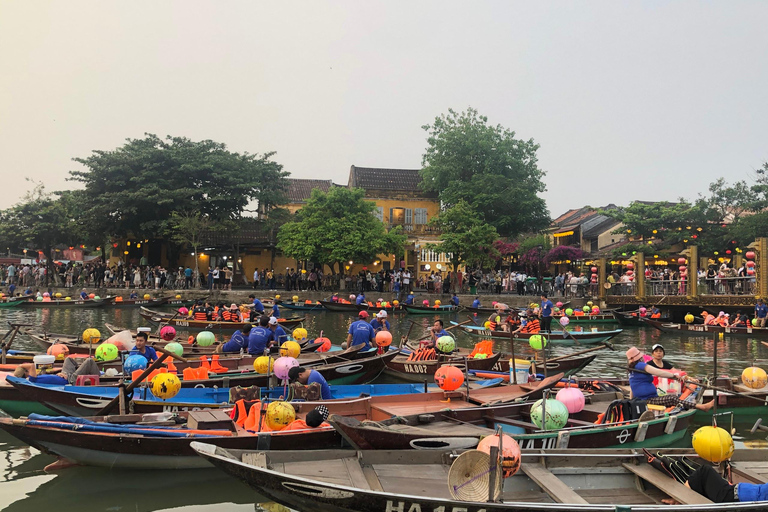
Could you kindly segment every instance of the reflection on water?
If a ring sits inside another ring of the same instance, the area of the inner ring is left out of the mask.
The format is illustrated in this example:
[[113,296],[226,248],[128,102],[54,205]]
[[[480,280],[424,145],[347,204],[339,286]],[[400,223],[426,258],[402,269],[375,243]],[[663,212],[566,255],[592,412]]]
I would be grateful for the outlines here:
[[[184,471],[132,471],[77,467],[46,475],[42,469],[55,460],[0,432],[0,503],[5,511],[54,510],[58,512],[109,511],[150,511],[176,509],[187,512],[229,510],[252,510],[270,512],[286,512],[286,508],[267,502],[246,486],[215,469]],[[683,337],[660,333],[650,328],[627,328],[612,341],[617,351],[601,350],[592,364],[585,369],[582,376],[586,378],[626,376],[621,366],[625,364],[624,352],[632,345],[648,352],[655,343],[664,344],[669,361],[693,375],[738,374],[746,367],[768,355],[768,348],[753,338],[717,340],[718,370],[713,369],[714,339],[710,336]],[[32,324],[47,332],[77,334],[89,327],[96,327],[106,336],[105,323],[132,328],[148,324],[134,308],[106,309],[89,310],[0,309],[0,320]],[[450,320],[461,322],[470,319],[465,313],[437,317],[396,314],[389,317],[395,340],[408,333],[411,340],[424,337],[435,318],[442,318],[448,328]],[[309,315],[305,326],[313,337],[322,333],[337,344],[345,340],[348,327],[354,316],[346,314],[324,312]],[[736,425],[736,448],[768,448],[765,433],[749,434],[749,425]],[[42,349],[28,337],[18,336],[12,348],[34,350]],[[480,339],[454,329],[459,346],[470,347]],[[580,351],[590,346],[553,347],[549,357]],[[516,354],[532,355],[533,351],[523,342],[516,342]],[[497,346],[509,353],[509,340],[495,340]],[[283,316],[294,316],[295,312],[283,308]],[[614,326],[602,324],[595,326],[604,331]],[[229,337],[225,332],[215,332],[218,339]]]

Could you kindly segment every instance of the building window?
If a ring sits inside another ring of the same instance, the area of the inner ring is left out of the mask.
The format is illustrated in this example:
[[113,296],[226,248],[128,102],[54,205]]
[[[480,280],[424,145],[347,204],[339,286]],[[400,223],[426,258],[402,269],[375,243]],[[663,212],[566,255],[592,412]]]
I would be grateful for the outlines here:
[[427,224],[428,219],[427,218],[427,208],[415,208],[414,211],[414,224],[419,225],[423,225]]
[[405,224],[410,226],[413,222],[413,210],[409,208],[405,208]]

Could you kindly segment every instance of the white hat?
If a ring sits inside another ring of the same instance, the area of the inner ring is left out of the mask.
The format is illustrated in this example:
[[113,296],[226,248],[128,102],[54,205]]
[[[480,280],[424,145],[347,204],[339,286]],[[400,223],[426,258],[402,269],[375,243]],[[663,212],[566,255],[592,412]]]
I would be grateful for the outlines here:
[[379,317],[386,318],[388,315],[387,311],[383,310],[380,310],[377,314],[376,316]]
[[269,325],[278,325],[278,321],[276,317],[270,317],[269,320]]

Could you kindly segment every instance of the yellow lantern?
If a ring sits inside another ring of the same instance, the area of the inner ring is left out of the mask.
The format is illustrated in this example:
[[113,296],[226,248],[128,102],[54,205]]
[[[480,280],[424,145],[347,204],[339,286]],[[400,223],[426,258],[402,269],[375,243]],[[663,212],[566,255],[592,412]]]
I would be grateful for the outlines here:
[[296,358],[300,355],[301,349],[300,345],[295,341],[290,341],[290,340],[283,343],[280,348],[280,352],[281,356],[285,356],[289,357]]
[[253,366],[255,371],[260,374],[266,374],[273,371],[274,361],[271,357],[265,356],[260,356],[254,360]]
[[690,313],[687,313],[684,318],[686,323],[688,324],[692,324],[693,323],[695,318],[693,317],[695,316]]
[[277,401],[269,404],[266,413],[266,422],[269,428],[273,430],[281,430],[286,426],[295,420],[295,411],[292,405],[283,401]]
[[299,301],[299,297],[297,295],[293,295],[295,296],[292,296],[292,300],[293,302],[297,302]]
[[83,333],[82,338],[84,343],[97,343],[100,341],[101,337],[100,331],[94,328],[87,328]]
[[143,300],[149,300],[151,299],[151,295],[149,294],[144,294],[143,298],[145,299]]
[[742,373],[741,377],[744,385],[752,389],[759,389],[765,387],[768,382],[768,376],[764,370],[756,366],[752,366],[745,369]]
[[713,463],[719,463],[731,457],[734,451],[734,445],[731,435],[725,430],[718,427],[707,426],[699,428],[693,435],[692,440],[692,445],[697,454],[704,459]]
[[152,392],[157,398],[166,399],[172,398],[177,395],[181,388],[181,382],[177,375],[170,373],[160,373],[153,378],[152,383]]
[[292,334],[295,341],[302,341],[307,339],[308,335],[307,329],[299,327],[301,328],[295,328]]

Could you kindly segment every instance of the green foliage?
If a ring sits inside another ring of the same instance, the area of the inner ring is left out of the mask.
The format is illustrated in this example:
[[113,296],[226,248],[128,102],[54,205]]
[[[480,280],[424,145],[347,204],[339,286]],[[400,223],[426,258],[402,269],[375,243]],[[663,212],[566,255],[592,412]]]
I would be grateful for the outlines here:
[[532,249],[537,249],[540,245],[544,251],[547,252],[551,249],[551,242],[549,236],[542,234],[534,234],[536,235],[526,236],[519,242],[518,253],[525,253]]
[[454,271],[461,262],[471,266],[477,265],[483,268],[495,263],[500,255],[498,250],[494,244],[498,239],[498,233],[495,227],[484,222],[478,213],[466,201],[460,200],[454,205],[440,212],[438,216],[431,219],[430,224],[437,227],[441,230],[440,240],[442,244],[428,244],[429,248],[452,255],[451,261]]
[[207,230],[211,229],[214,224],[209,217],[198,211],[185,211],[181,212],[177,211],[173,211],[169,220],[169,233],[172,240],[181,245],[187,245],[193,248],[195,255],[195,270],[198,271],[198,249],[201,244],[201,235]]
[[293,220],[282,225],[277,236],[278,242],[277,246],[285,255],[301,260],[308,260],[329,265],[333,270],[333,264],[339,263],[340,271],[345,261],[369,262],[373,260],[380,254],[396,254],[402,252],[406,237],[398,228],[387,232],[382,224],[373,214],[375,203],[364,200],[364,191],[360,189],[350,189],[343,187],[333,187],[326,193],[315,188],[306,205],[297,212]]
[[84,218],[88,220],[92,233],[100,237],[133,235],[140,238],[158,236],[168,229],[172,213],[194,209],[202,215],[215,221],[238,218],[246,208],[250,201],[257,200],[262,210],[267,211],[274,205],[284,201],[284,172],[282,166],[270,160],[274,153],[267,153],[262,156],[229,152],[224,144],[206,140],[197,142],[181,137],[168,137],[164,140],[148,133],[144,139],[129,139],[123,146],[111,151],[94,151],[90,157],[73,159],[87,167],[86,171],[70,171],[71,179],[84,184],[84,190],[76,192]]
[[513,132],[499,125],[489,126],[486,117],[478,115],[476,110],[469,108],[466,112],[458,113],[451,110],[435,119],[434,124],[422,127],[428,132],[428,146],[423,157],[421,174],[425,191],[437,192],[442,202],[447,205],[455,205],[462,200],[468,203],[484,221],[494,226],[502,236],[513,237],[522,232],[539,231],[549,224],[549,214],[544,199],[536,195],[546,190],[542,180],[545,173],[538,168],[536,152],[539,147],[533,140],[524,141],[515,138]]

